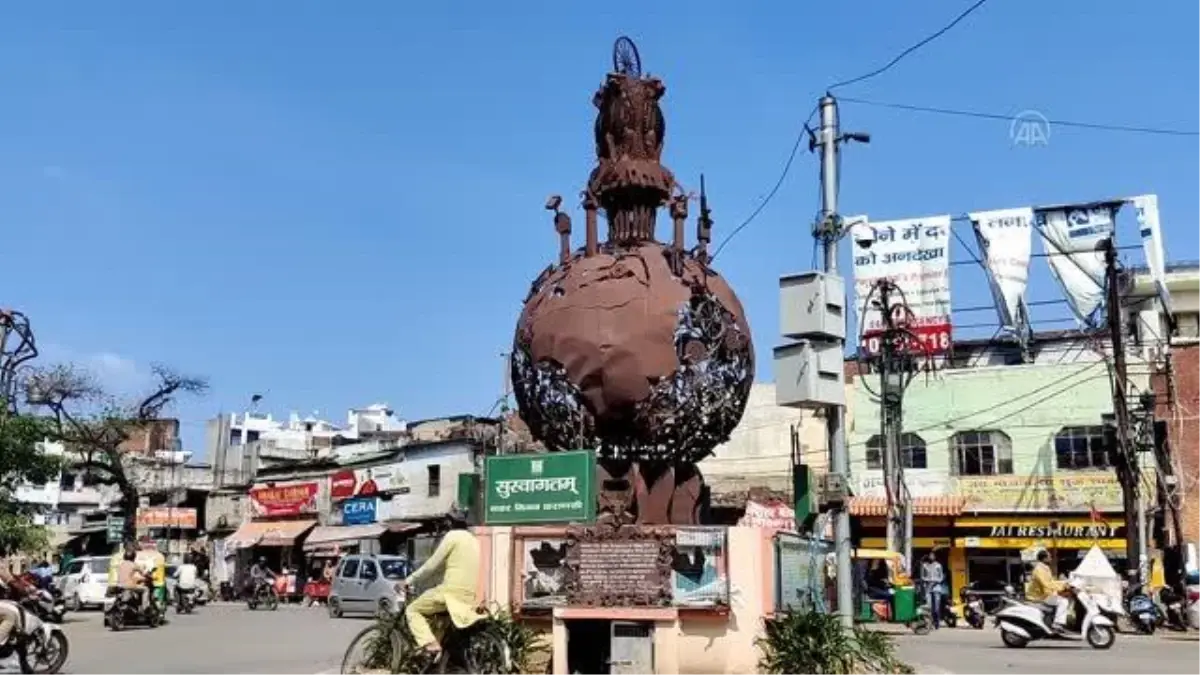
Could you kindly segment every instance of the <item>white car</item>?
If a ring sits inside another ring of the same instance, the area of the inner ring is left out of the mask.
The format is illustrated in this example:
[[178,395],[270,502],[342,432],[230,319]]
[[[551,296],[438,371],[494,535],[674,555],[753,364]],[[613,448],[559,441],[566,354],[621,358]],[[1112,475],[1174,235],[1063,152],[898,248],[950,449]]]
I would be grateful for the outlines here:
[[1186,590],[1187,618],[1190,627],[1194,629],[1200,629],[1200,586],[1196,585],[1189,585]]
[[85,608],[100,608],[104,606],[108,585],[108,577],[110,557],[81,557],[71,561],[57,582],[68,611],[78,611]]

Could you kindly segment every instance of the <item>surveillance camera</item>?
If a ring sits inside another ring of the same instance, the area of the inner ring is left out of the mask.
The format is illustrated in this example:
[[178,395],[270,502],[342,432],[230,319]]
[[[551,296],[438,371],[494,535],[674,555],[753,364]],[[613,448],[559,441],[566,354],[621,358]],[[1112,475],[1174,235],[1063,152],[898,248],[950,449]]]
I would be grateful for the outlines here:
[[876,234],[874,228],[867,226],[853,228],[852,234],[855,242],[858,247],[864,249],[868,249],[876,242]]

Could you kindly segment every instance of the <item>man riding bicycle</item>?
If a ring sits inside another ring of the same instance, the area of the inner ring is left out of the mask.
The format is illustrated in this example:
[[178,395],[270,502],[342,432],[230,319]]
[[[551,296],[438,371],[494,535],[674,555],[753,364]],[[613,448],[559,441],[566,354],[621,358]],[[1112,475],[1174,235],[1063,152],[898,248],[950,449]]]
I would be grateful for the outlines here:
[[480,546],[475,536],[468,528],[466,513],[453,508],[445,517],[446,532],[432,556],[402,583],[409,588],[434,573],[439,567],[443,569],[442,583],[426,591],[408,603],[405,609],[405,615],[415,643],[432,657],[441,653],[441,647],[430,626],[429,618],[441,613],[447,613],[456,627],[463,630],[483,618],[477,611],[476,586],[479,575],[480,559]]
[[251,596],[257,595],[261,591],[263,586],[271,584],[276,579],[276,574],[269,568],[265,557],[259,557],[250,570],[250,590]]

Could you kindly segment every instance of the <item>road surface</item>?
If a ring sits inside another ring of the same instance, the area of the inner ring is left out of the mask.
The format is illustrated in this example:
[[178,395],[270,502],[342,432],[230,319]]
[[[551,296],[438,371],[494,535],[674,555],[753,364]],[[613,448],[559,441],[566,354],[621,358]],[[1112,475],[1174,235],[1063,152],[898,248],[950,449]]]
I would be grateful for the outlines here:
[[292,673],[312,674],[337,671],[344,651],[355,634],[369,623],[364,620],[349,618],[334,620],[321,608],[280,607],[277,611],[249,611],[244,604],[201,606],[195,614],[179,616],[170,610],[167,625],[155,629],[129,628],[116,634],[104,628],[100,612],[69,613],[64,627],[70,641],[70,655],[63,672],[70,673]]
[[[170,623],[157,629],[132,628],[116,634],[104,628],[99,612],[70,613],[65,626],[72,648],[64,673],[297,673],[307,675],[336,672],[348,641],[369,622],[359,619],[330,619],[322,608],[282,607],[275,612],[247,610],[244,604],[201,607],[195,615],[169,615]],[[896,638],[901,657],[925,673],[1022,673],[1089,674],[1145,672],[1166,673],[1195,673],[1200,647],[1194,632],[1186,636],[1163,634],[1151,637],[1120,634],[1112,650],[1098,651],[1072,643],[1034,644],[1020,650],[1003,647],[995,627],[982,630],[944,629],[923,637],[900,633]],[[5,672],[14,672],[15,662],[6,665]]]
[[1162,632],[1154,636],[1143,636],[1120,633],[1111,650],[1097,651],[1080,642],[1033,643],[1022,649],[1007,648],[1002,644],[998,629],[990,625],[982,630],[963,628],[938,630],[927,636],[897,635],[897,643],[901,658],[918,668],[918,672],[970,674],[1019,673],[1086,674],[1090,675],[1146,672],[1163,673],[1196,673],[1200,646],[1196,633],[1176,634]]

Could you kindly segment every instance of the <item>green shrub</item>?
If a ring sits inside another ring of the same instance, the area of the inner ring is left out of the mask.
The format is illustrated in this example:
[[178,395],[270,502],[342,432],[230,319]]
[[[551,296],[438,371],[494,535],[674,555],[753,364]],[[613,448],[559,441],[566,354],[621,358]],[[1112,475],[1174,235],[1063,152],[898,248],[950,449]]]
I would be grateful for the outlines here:
[[825,675],[840,675],[854,673],[912,673],[913,669],[896,658],[893,641],[885,634],[857,626],[846,630],[838,616],[813,612],[793,612],[765,620],[765,633],[756,641],[762,653],[759,668],[768,673],[817,673]]

